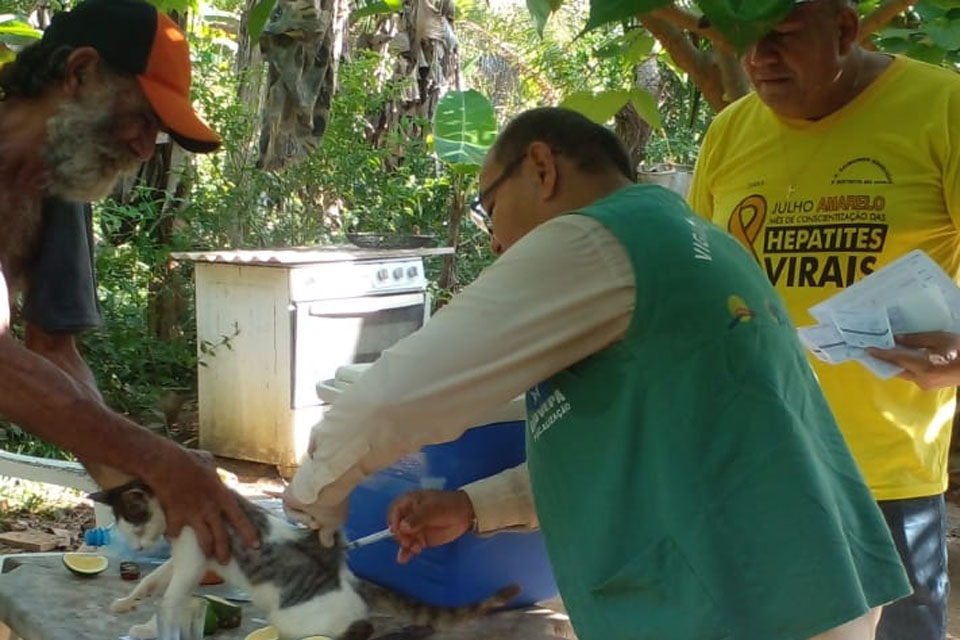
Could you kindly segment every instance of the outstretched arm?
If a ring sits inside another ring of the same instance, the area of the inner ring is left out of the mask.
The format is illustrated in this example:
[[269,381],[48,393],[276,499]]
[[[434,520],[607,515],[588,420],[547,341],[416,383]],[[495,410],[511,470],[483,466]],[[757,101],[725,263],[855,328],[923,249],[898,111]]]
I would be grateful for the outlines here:
[[214,470],[176,444],[153,434],[108,409],[90,389],[67,374],[56,365],[17,342],[10,332],[9,294],[4,277],[0,272],[0,414],[28,431],[77,455],[80,459],[112,467],[130,475],[140,477],[152,487],[166,511],[170,534],[176,536],[184,525],[191,525],[205,550],[225,562],[229,557],[229,545],[224,520],[229,521],[250,544],[257,544],[256,532],[246,519],[234,497],[221,483]]

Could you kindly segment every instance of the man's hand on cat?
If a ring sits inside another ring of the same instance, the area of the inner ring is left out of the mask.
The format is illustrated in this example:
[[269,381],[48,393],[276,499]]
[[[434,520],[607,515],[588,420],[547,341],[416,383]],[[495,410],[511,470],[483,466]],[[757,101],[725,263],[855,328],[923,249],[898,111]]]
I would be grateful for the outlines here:
[[175,445],[158,454],[157,463],[144,471],[144,480],[150,485],[164,509],[167,522],[167,535],[175,538],[184,526],[190,526],[194,531],[200,546],[207,556],[215,556],[222,565],[230,560],[230,546],[226,528],[229,523],[249,547],[257,547],[259,543],[257,532],[244,515],[235,495],[224,486],[214,468],[207,459],[193,454]]
[[446,544],[462,536],[472,528],[475,517],[472,503],[468,495],[462,491],[419,490],[402,495],[393,502],[388,511],[388,523],[400,547],[397,557],[398,563],[405,564],[415,555],[420,553],[424,548]]
[[310,504],[301,503],[293,494],[292,485],[288,485],[283,496],[285,513],[291,518],[317,531],[321,544],[326,547],[334,546],[336,532],[341,528],[346,519],[350,503],[345,499],[333,506],[327,507],[321,501]]

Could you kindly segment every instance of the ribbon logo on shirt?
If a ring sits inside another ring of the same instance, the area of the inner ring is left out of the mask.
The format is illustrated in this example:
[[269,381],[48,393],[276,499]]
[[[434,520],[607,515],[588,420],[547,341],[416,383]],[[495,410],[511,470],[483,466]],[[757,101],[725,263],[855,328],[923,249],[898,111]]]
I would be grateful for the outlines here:
[[728,324],[728,329],[732,329],[740,324],[750,322],[755,315],[754,311],[750,308],[745,300],[741,297],[737,295],[732,295],[728,297],[727,304],[728,310],[733,320]]
[[753,246],[763,227],[767,212],[767,204],[765,198],[759,195],[751,195],[740,202],[732,212],[728,222],[728,231],[744,245],[759,263],[759,258]]

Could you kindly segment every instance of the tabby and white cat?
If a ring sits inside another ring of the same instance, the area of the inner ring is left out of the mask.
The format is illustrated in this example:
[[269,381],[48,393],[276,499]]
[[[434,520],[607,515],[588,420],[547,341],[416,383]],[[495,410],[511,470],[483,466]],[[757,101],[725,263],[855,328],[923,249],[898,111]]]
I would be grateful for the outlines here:
[[[519,592],[517,585],[509,585],[484,601],[462,608],[442,608],[426,605],[356,578],[346,566],[346,552],[339,535],[333,547],[327,548],[321,545],[315,532],[291,524],[240,497],[245,514],[261,536],[259,549],[248,549],[238,535],[230,531],[231,561],[225,566],[206,558],[198,545],[193,530],[186,527],[171,543],[171,559],[144,578],[130,594],[113,602],[110,609],[117,614],[130,611],[159,591],[165,589],[160,608],[169,614],[183,608],[207,570],[214,570],[228,583],[249,593],[255,605],[267,613],[267,618],[284,640],[316,635],[326,635],[339,640],[368,640],[374,629],[367,619],[370,608],[381,608],[419,625],[440,628],[478,617],[511,601]],[[149,548],[161,539],[166,527],[163,511],[149,487],[138,481],[113,489],[92,494],[91,498],[113,507],[118,527],[137,549]],[[132,626],[128,634],[133,638],[155,638],[157,634],[155,617],[146,623]]]

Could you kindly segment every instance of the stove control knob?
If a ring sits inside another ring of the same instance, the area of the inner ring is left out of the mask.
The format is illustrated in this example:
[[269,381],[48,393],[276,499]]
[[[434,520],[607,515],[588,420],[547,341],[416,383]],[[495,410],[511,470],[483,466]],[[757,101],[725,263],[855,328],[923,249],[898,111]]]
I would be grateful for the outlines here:
[[416,278],[419,274],[419,270],[417,266],[411,266],[407,268],[407,276],[411,279]]
[[394,280],[401,280],[404,274],[404,271],[402,267],[398,267],[393,270],[393,276]]
[[380,268],[376,274],[376,278],[378,282],[382,282],[386,281],[389,277],[389,271],[385,268]]

